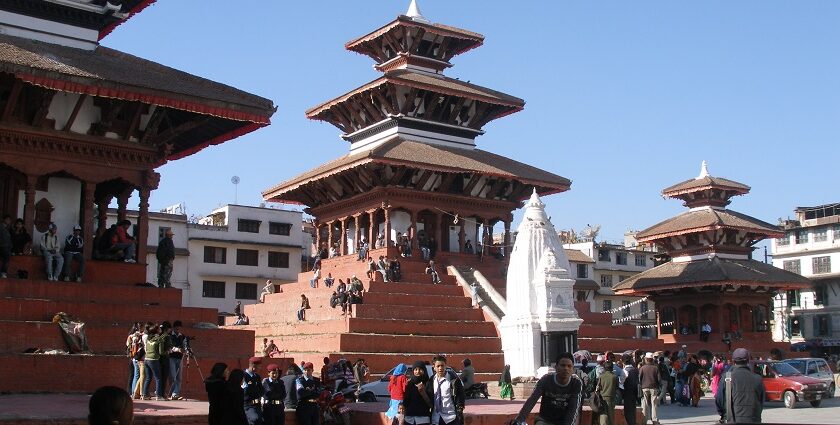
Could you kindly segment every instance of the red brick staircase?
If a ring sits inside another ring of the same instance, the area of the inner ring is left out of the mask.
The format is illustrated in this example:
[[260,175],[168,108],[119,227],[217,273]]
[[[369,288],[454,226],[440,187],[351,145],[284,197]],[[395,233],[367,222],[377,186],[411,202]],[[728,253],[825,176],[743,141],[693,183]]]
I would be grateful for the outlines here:
[[[0,278],[0,392],[78,392],[89,393],[104,384],[127,388],[130,362],[125,354],[125,339],[134,321],[183,321],[184,333],[195,338],[191,344],[203,372],[208,374],[214,362],[223,361],[232,367],[241,367],[251,353],[254,337],[249,330],[200,329],[191,327],[198,322],[217,323],[216,309],[182,307],[180,289],[165,289],[134,285],[145,281],[145,265],[98,261],[88,261],[85,283],[46,281],[41,257],[19,256],[12,259],[9,276],[17,276],[17,270],[28,270],[30,279]],[[57,312],[64,312],[86,324],[86,333],[92,355],[61,355],[23,354],[29,348],[54,349],[67,349],[57,324],[50,322]],[[183,372],[182,394],[190,398],[207,398],[198,369],[194,364]]]
[[[444,275],[447,263],[459,259],[440,255],[436,262],[444,282],[435,286],[424,272],[426,263],[416,258],[400,258],[403,280],[397,283],[384,283],[378,274],[371,282],[365,274],[368,263],[357,261],[355,256],[347,256],[322,260],[322,277],[331,273],[337,284],[339,278],[346,281],[355,274],[365,285],[364,304],[355,305],[351,316],[342,316],[340,307],[333,309],[328,305],[333,289],[325,288],[322,278],[318,287],[313,289],[308,283],[312,273],[301,273],[298,282],[281,285],[283,292],[267,296],[266,303],[246,306],[245,311],[251,324],[243,327],[255,331],[254,349],[260,349],[263,338],[273,339],[285,355],[298,361],[312,361],[319,368],[324,357],[330,357],[333,362],[344,357],[351,361],[364,357],[373,375],[383,374],[399,362],[412,362],[416,360],[430,360],[438,353],[448,354],[450,366],[460,370],[463,358],[470,358],[475,366],[477,380],[489,381],[497,379],[504,365],[501,343],[493,323],[486,321],[480,309],[471,307],[471,300],[455,282],[453,276]],[[306,312],[306,321],[296,321],[295,313],[300,305],[300,293],[306,294],[312,308]],[[386,254],[386,248],[370,252],[374,258]],[[396,256],[396,249],[390,248],[389,258]]]

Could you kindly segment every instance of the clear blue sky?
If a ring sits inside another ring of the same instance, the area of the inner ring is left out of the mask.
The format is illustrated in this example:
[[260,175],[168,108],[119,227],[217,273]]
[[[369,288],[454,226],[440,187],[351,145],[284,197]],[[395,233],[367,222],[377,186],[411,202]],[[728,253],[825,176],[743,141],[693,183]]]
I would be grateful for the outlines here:
[[[602,224],[601,240],[619,241],[626,230],[645,228],[684,210],[679,201],[661,199],[660,189],[697,175],[701,160],[708,160],[711,175],[726,177],[752,186],[752,194],[736,198],[731,208],[774,223],[800,206],[837,202],[840,167],[840,1],[581,1],[419,0],[420,9],[428,19],[485,34],[485,45],[454,59],[449,75],[526,99],[526,110],[487,125],[478,146],[572,179],[572,191],[544,198],[556,227],[580,229],[587,224]],[[343,44],[384,24],[406,10],[410,0],[306,1],[206,1],[160,0],[103,40],[105,45],[269,98],[279,107],[269,127],[161,167],[161,187],[151,195],[152,210],[185,201],[189,213],[202,215],[219,205],[234,202],[233,174],[240,177],[238,203],[258,205],[262,190],[346,153],[349,148],[332,125],[305,119],[304,110],[377,78],[369,58],[344,50]]]

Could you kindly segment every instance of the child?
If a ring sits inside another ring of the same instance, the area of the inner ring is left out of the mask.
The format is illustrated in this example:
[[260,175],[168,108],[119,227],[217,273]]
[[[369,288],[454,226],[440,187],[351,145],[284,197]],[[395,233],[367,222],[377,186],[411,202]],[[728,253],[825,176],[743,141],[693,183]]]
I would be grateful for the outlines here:
[[398,413],[392,420],[392,421],[391,425],[406,425],[405,420],[405,409],[402,403],[401,402],[398,406]]

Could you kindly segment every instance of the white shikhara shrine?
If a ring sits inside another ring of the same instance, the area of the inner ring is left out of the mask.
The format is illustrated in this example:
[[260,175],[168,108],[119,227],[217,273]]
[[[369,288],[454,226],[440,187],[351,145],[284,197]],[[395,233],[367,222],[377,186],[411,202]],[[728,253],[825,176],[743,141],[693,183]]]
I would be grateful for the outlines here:
[[[578,316],[573,304],[573,287],[574,281],[569,272],[570,267],[557,232],[545,213],[545,205],[534,192],[525,207],[524,217],[517,230],[518,234],[511,254],[506,284],[507,308],[500,326],[505,363],[511,365],[511,376],[536,376],[540,367],[553,363],[554,359],[550,359],[549,352],[554,351],[560,352],[574,349],[576,334],[582,321]],[[564,336],[558,340],[551,335]],[[558,342],[565,339],[566,343]]]

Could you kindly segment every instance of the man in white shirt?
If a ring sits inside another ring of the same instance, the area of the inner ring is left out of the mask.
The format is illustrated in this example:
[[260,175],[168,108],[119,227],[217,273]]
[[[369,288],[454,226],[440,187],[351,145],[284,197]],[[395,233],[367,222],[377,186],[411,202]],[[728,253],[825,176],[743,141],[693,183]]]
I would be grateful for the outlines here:
[[430,397],[433,402],[432,413],[432,425],[463,425],[463,414],[465,397],[463,384],[457,376],[447,376],[447,368],[446,357],[441,354],[433,358],[435,375],[431,379],[431,384],[426,387]]

